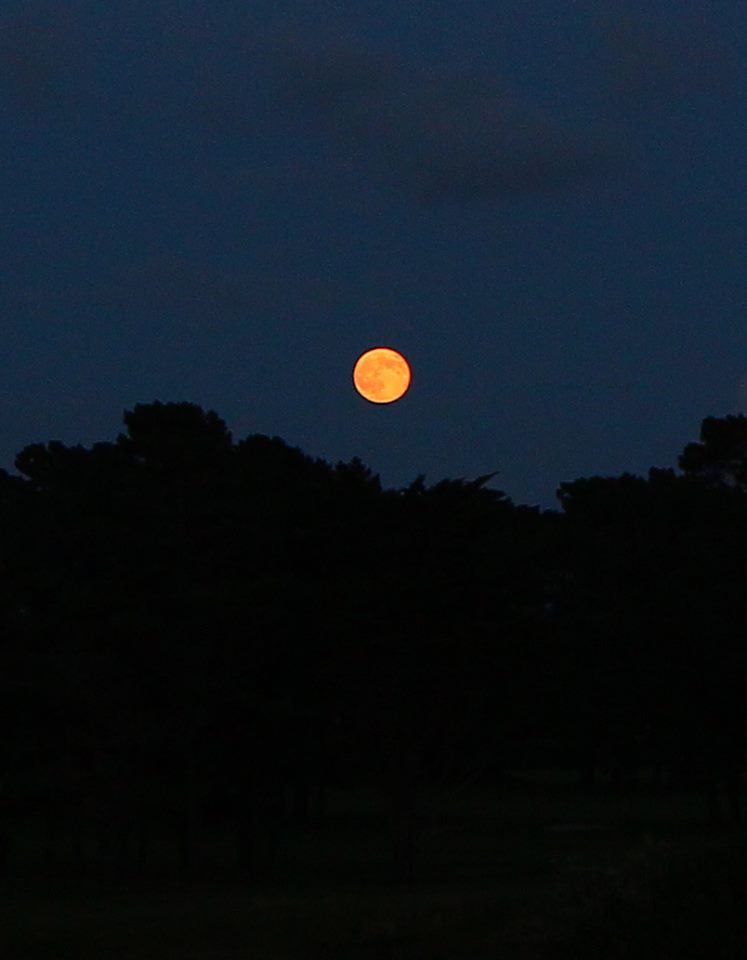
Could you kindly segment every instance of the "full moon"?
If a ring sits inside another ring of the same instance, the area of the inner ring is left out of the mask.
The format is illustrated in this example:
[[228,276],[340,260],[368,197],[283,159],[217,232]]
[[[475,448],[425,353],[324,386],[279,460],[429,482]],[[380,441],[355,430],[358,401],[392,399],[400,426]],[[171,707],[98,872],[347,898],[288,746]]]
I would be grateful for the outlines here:
[[401,398],[408,390],[411,380],[410,366],[404,356],[391,348],[377,347],[364,352],[358,359],[353,369],[353,379],[355,387],[359,394],[372,403],[383,404],[391,403]]

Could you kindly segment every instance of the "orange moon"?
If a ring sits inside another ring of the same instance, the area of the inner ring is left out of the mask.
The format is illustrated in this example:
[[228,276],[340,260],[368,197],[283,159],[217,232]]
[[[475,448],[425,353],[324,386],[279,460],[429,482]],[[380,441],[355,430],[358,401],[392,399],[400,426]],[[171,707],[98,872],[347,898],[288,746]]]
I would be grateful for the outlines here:
[[353,382],[358,393],[371,403],[384,404],[391,403],[401,398],[407,391],[411,382],[411,372],[409,364],[403,355],[393,349],[384,347],[377,347],[364,352],[356,361],[353,371]]

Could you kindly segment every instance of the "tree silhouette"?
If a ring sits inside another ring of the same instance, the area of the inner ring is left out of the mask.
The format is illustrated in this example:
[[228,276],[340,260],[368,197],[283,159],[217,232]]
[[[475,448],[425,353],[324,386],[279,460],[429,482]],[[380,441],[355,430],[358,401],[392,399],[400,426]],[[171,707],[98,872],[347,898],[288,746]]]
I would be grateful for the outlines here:
[[619,478],[593,478],[562,485],[559,494],[568,521],[570,581],[564,595],[562,620],[577,663],[569,686],[589,690],[576,722],[590,737],[588,764],[613,751],[632,770],[643,762],[655,762],[702,784],[734,778],[734,770],[747,759],[747,730],[736,706],[747,693],[744,655],[734,629],[745,613],[743,582],[747,513],[742,496],[729,487],[686,474],[678,478],[673,471],[652,469],[647,480],[626,474]]
[[699,443],[691,443],[686,446],[678,460],[679,466],[685,475],[702,483],[712,485],[719,485],[738,489],[743,493],[747,492],[747,418],[743,415],[729,415],[723,418],[708,417],[702,421]]
[[0,471],[0,614],[5,722],[0,853],[12,840],[20,816],[45,828],[49,861],[86,856],[119,867],[145,866],[160,844],[184,870],[197,868],[206,830],[233,831],[237,858],[248,872],[270,867],[276,846],[320,822],[327,784],[367,786],[390,795],[395,862],[411,873],[429,798],[498,777],[511,762],[533,763],[550,744],[591,783],[600,769],[620,784],[648,764],[716,798],[720,784],[738,813],[738,778],[747,757],[747,661],[740,629],[747,613],[743,576],[747,559],[747,502],[743,488],[745,417],[704,420],[700,444],[688,446],[680,459],[684,474],[652,469],[647,477],[583,478],[560,486],[561,513],[516,506],[485,477],[428,483],[420,476],[402,490],[387,490],[361,460],[329,465],[274,437],[251,435],[236,443],[218,415],[189,403],[152,403],[124,412],[125,433],[87,449],[54,441],[27,445],[16,458],[17,477]]

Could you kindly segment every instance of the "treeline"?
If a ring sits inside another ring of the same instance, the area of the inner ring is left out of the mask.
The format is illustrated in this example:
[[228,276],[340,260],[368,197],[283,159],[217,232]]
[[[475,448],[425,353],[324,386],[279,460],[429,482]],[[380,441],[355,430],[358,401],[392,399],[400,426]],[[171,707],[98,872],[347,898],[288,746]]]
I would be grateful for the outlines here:
[[747,666],[743,631],[747,618],[747,417],[704,420],[700,443],[688,444],[674,470],[564,482],[558,492],[562,512],[518,506],[482,478],[426,484],[422,476],[402,490],[387,490],[360,460],[330,465],[270,437],[254,435],[235,443],[220,417],[189,403],[152,403],[125,413],[126,433],[88,449],[53,442],[28,446],[16,457],[17,476],[0,470],[0,717],[0,833],[9,864],[30,824],[44,831],[45,858],[146,864],[158,836],[171,835],[174,861],[189,870],[199,860],[200,838],[216,825],[233,834],[237,861],[251,872],[270,856],[274,836],[322,821],[329,787],[366,786],[389,795],[400,860],[408,860],[421,792],[499,780],[506,768],[548,759],[574,769],[591,787],[601,766],[621,782],[644,766],[674,782],[729,784],[735,812],[739,775],[747,758]]

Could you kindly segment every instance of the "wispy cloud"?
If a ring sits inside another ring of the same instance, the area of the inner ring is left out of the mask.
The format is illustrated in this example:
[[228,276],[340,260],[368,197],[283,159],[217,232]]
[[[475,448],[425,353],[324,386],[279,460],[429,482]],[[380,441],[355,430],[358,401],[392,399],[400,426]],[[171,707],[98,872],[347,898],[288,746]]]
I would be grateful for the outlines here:
[[380,61],[368,52],[350,45],[315,49],[293,48],[279,61],[280,88],[284,102],[306,110],[333,148],[376,178],[422,200],[478,199],[510,194],[551,190],[606,175],[617,165],[612,147],[595,133],[572,130],[558,118],[547,115],[492,78],[467,71],[459,73],[438,70],[409,70],[394,61]]
[[747,413],[747,375],[738,382],[736,392],[736,408],[738,413]]
[[265,263],[240,269],[221,269],[204,262],[187,259],[162,250],[99,275],[78,279],[74,282],[17,284],[3,291],[2,301],[14,314],[57,315],[61,312],[94,308],[106,316],[159,316],[164,322],[171,321],[191,330],[208,332],[218,326],[239,318],[260,320],[295,305],[329,305],[341,294],[333,281],[292,266],[293,282],[289,284],[287,264],[278,263],[275,268]]
[[7,105],[31,115],[42,114],[68,104],[75,99],[75,86],[84,67],[84,48],[78,22],[72,10],[62,5],[49,5],[38,3],[27,3],[8,10],[0,17],[0,87]]
[[729,95],[738,85],[736,61],[726,37],[713,31],[707,19],[683,16],[662,18],[627,15],[609,15],[600,19],[599,24],[614,95],[626,103],[645,103],[690,97],[694,94]]

